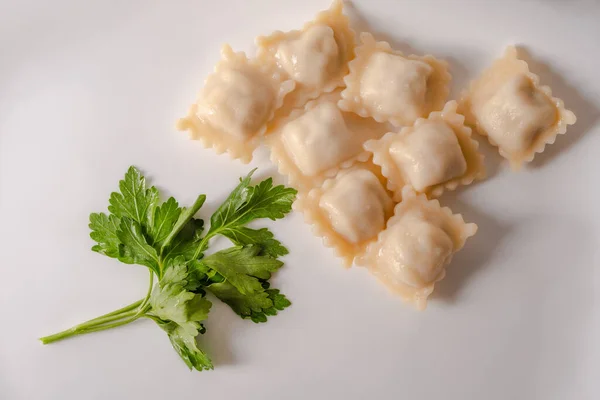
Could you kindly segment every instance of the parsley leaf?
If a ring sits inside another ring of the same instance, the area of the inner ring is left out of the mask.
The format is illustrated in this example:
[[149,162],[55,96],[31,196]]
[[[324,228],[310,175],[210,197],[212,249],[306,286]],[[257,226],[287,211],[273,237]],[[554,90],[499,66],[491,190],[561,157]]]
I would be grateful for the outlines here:
[[166,260],[180,256],[182,256],[187,260],[191,260],[195,259],[194,255],[197,249],[198,249],[203,238],[202,235],[204,228],[204,220],[192,218],[186,223],[178,234],[174,236],[169,246],[165,248],[163,256]]
[[123,243],[123,255],[118,258],[122,261],[129,264],[133,263],[149,267],[159,278],[161,275],[161,270],[159,258],[156,249],[148,244],[144,235],[140,223],[131,219],[126,217],[121,220],[117,234],[118,239]]
[[230,306],[235,313],[246,319],[251,319],[254,323],[267,322],[267,316],[272,316],[276,315],[278,310],[280,311],[291,305],[290,301],[276,289],[269,289],[249,295],[244,295],[237,290],[231,283],[226,281],[219,283],[215,283],[209,286],[208,290],[221,300]]
[[273,272],[280,268],[284,263],[280,261],[269,257],[258,255],[261,250],[260,246],[248,246],[244,247],[234,247],[216,252],[204,258],[201,262],[220,274],[243,295],[250,294],[263,290],[260,280],[268,280]]
[[117,231],[120,224],[120,219],[114,215],[107,215],[103,213],[92,213],[89,218],[90,220],[89,226],[91,230],[90,237],[98,243],[92,247],[92,250],[108,256],[112,258],[118,258],[120,254],[120,245],[121,243],[117,236]]
[[[173,226],[170,233],[167,236],[161,246],[161,251],[168,246],[171,242],[186,226],[193,218],[196,213],[197,213],[204,203],[207,197],[203,194],[198,196],[192,207],[188,208],[183,208],[176,222]],[[199,219],[200,223],[200,227],[203,228],[203,221]],[[194,234],[196,234],[196,230],[194,228]]]
[[[291,207],[297,193],[296,189],[288,188],[282,185],[274,186],[271,177],[254,186],[249,186],[254,169],[245,178],[241,179],[240,183],[231,193],[225,201],[215,212],[211,217],[211,225],[207,235],[208,239],[216,234],[222,234],[233,240],[235,244],[241,244],[242,237],[245,239],[242,244],[266,244],[265,234],[257,234],[248,228],[242,229],[247,224],[255,219],[266,218],[273,220],[282,218],[291,211]],[[279,242],[270,242],[270,253],[277,254],[283,251]]]
[[111,213],[120,218],[127,217],[141,224],[152,219],[155,207],[158,201],[158,190],[154,187],[146,189],[145,179],[137,169],[133,166],[128,169],[124,179],[119,182],[120,193],[116,192],[112,193],[109,200],[110,204],[108,208]]
[[212,364],[208,356],[201,350],[197,346],[195,337],[205,328],[199,323],[207,318],[212,304],[208,299],[204,298],[204,292],[196,293],[189,291],[199,288],[199,282],[189,273],[183,257],[179,257],[166,267],[163,277],[153,291],[150,300],[151,310],[148,315],[157,317],[156,323],[169,335],[172,345],[190,369],[194,368],[198,370],[213,369]]
[[244,227],[237,227],[233,228],[226,228],[221,231],[220,234],[230,239],[235,244],[239,246],[256,245],[260,247],[261,249],[260,255],[265,255],[274,258],[288,254],[288,250],[277,240],[274,237],[273,233],[268,230],[267,228],[255,229]]
[[187,330],[173,322],[157,321],[157,324],[168,334],[171,344],[175,350],[190,369],[195,369],[199,371],[213,369],[213,365],[209,357],[197,346],[196,337],[200,332]]
[[168,277],[176,280],[165,279],[166,275],[154,289],[150,298],[150,303],[152,307],[151,314],[163,320],[170,320],[185,328],[193,329],[197,329],[199,323],[207,318],[212,304],[208,299],[204,298],[202,293],[194,293],[187,290],[188,284],[195,284],[185,279],[187,275],[186,267],[183,265],[179,265],[171,269],[180,269]]
[[151,238],[154,245],[160,247],[162,244],[172,231],[175,224],[178,220],[181,214],[182,210],[179,206],[177,201],[171,196],[168,200],[161,205],[155,208],[152,223],[149,227],[148,233]]

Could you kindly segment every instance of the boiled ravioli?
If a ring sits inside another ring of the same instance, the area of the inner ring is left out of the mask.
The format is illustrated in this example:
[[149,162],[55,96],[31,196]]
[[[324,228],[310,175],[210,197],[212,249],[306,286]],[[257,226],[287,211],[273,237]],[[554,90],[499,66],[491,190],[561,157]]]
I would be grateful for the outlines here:
[[408,59],[401,56],[384,52],[377,52],[370,57],[364,69],[360,82],[360,97],[371,114],[381,114],[395,116],[403,120],[414,120],[422,116],[425,105],[428,79],[433,72],[433,68],[425,62]]
[[461,185],[467,185],[485,176],[483,157],[478,150],[478,143],[471,138],[471,128],[464,125],[464,117],[457,113],[457,103],[451,100],[441,112],[433,112],[426,118],[418,119],[413,126],[406,127],[397,132],[390,132],[379,139],[367,141],[364,145],[365,149],[373,154],[373,162],[382,168],[382,173],[388,180],[388,189],[395,193],[396,198],[400,198],[403,187],[409,185],[419,193],[424,193],[431,197],[438,197],[445,190],[452,190]]
[[302,190],[309,190],[320,185],[326,178],[333,177],[341,169],[349,166],[357,161],[366,161],[369,155],[363,148],[363,143],[368,140],[381,137],[388,127],[370,119],[340,110],[337,105],[340,90],[336,91],[322,95],[318,98],[307,103],[303,109],[295,109],[287,117],[277,120],[266,138],[266,142],[271,151],[271,157],[282,174],[288,177],[291,185]]
[[526,152],[532,145],[538,135],[551,127],[557,121],[558,113],[556,108],[545,94],[535,89],[532,81],[526,76],[522,74],[507,80],[491,98],[480,106],[474,109],[474,113],[480,122],[481,127],[486,131],[489,137],[510,156],[518,157]]
[[256,41],[258,48],[257,60],[266,65],[271,65],[280,70],[283,74],[296,82],[295,90],[286,100],[285,110],[303,106],[306,101],[313,99],[324,93],[328,93],[343,85],[343,77],[348,73],[348,61],[354,57],[355,35],[350,27],[348,18],[343,13],[343,4],[341,0],[335,0],[329,9],[318,13],[314,20],[306,23],[302,29],[288,32],[277,31],[270,35],[258,37]]
[[433,121],[422,124],[410,134],[392,143],[389,150],[391,158],[399,165],[406,175],[410,184],[418,191],[422,192],[431,186],[462,176],[466,171],[467,165],[456,135],[450,126],[441,121]]
[[302,211],[307,222],[313,226],[316,234],[323,238],[325,244],[335,249],[338,256],[342,258],[347,266],[351,265],[355,257],[363,252],[369,242],[373,241],[384,228],[387,220],[391,215],[394,203],[389,192],[385,189],[385,185],[377,167],[368,162],[360,162],[350,167],[341,171],[333,178],[326,180],[322,185],[307,192],[301,192],[294,206],[295,209]]
[[277,48],[275,57],[283,68],[295,81],[305,85],[315,87],[321,86],[339,69],[339,64],[337,60],[339,53],[338,45],[335,40],[334,32],[331,27],[324,25],[317,25],[309,28],[305,31],[296,39],[291,39],[280,44]]
[[386,217],[392,205],[392,201],[379,180],[371,171],[364,169],[356,169],[346,173],[340,173],[333,184],[323,194],[319,202],[319,207],[323,210],[334,230],[346,240],[355,244],[375,237],[385,227]]
[[251,160],[253,152],[258,145],[260,136],[264,134],[268,123],[274,115],[276,109],[282,106],[284,97],[296,87],[292,80],[282,80],[280,74],[276,71],[247,59],[243,52],[235,53],[227,44],[221,51],[222,59],[217,65],[214,72],[206,80],[205,85],[196,103],[191,106],[187,116],[178,122],[178,129],[190,131],[192,138],[201,140],[206,147],[212,147],[219,153],[227,152],[233,157],[247,163]]
[[427,298],[433,291],[436,282],[444,278],[447,266],[455,253],[463,247],[467,238],[474,235],[477,229],[475,224],[465,223],[460,214],[452,214],[450,209],[441,207],[437,200],[429,200],[423,195],[418,195],[408,187],[403,190],[402,201],[394,208],[394,216],[390,218],[385,229],[378,236],[377,241],[371,243],[357,261],[359,265],[364,266],[389,288],[403,299],[415,305],[416,309],[425,309],[427,302]]
[[540,85],[538,76],[530,72],[528,64],[518,58],[517,49],[511,46],[507,48],[503,57],[499,59],[475,81],[470,86],[468,90],[463,93],[459,111],[464,114],[468,123],[480,134],[488,137],[491,144],[497,146],[501,155],[508,159],[513,169],[517,170],[524,164],[533,160],[535,154],[543,151],[546,145],[554,142],[557,136],[566,132],[567,126],[577,122],[574,113],[564,108],[563,100],[553,97],[550,87]]
[[352,134],[347,128],[341,112],[334,103],[323,102],[310,109],[303,115],[287,124],[283,129],[281,138],[288,155],[303,174],[312,176],[329,169],[354,155],[356,148]]
[[449,92],[450,76],[447,63],[430,56],[405,56],[401,52],[393,50],[387,42],[377,42],[371,34],[362,32],[361,43],[356,50],[356,57],[349,64],[350,73],[343,79],[346,84],[339,105],[342,110],[354,112],[364,117],[371,117],[380,122],[391,122],[394,126],[412,125],[419,117],[425,117],[432,111],[441,109]]

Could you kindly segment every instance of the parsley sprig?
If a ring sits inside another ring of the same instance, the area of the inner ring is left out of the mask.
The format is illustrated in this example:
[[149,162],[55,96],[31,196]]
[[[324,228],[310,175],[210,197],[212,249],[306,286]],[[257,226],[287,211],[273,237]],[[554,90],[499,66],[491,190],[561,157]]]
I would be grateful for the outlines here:
[[[127,306],[58,333],[40,339],[45,345],[74,336],[108,329],[127,324],[141,318],[151,319],[167,333],[173,347],[190,369],[202,370],[214,368],[210,358],[198,346],[196,338],[206,330],[202,322],[207,319],[212,303],[206,296],[209,292],[228,305],[241,317],[260,323],[292,304],[279,290],[270,288],[269,279],[283,264],[278,258],[289,252],[267,228],[251,229],[246,225],[257,219],[267,218],[273,220],[283,218],[290,210],[296,195],[296,190],[282,186],[274,186],[271,178],[251,186],[252,171],[243,179],[211,217],[209,229],[204,233],[204,221],[195,217],[207,198],[201,194],[190,208],[181,207],[173,197],[161,203],[157,187],[147,187],[145,179],[136,168],[130,167],[119,186],[119,191],[110,195],[108,213],[91,213],[90,220],[91,237],[96,243],[91,249],[127,264],[136,264],[149,267],[149,288],[146,297]],[[233,243],[232,247],[206,255],[210,242],[216,235],[226,237]]]

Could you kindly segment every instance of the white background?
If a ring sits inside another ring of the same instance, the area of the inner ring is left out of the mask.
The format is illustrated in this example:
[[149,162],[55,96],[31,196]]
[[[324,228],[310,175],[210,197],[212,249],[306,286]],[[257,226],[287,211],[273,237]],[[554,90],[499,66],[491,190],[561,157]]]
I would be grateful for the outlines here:
[[[209,399],[596,399],[600,398],[600,316],[598,304],[600,257],[600,5],[590,1],[357,1],[349,8],[358,29],[368,29],[405,51],[434,54],[451,62],[454,96],[510,43],[522,44],[530,51],[531,67],[578,116],[578,123],[522,172],[513,174],[490,147],[483,144],[490,176],[486,181],[442,197],[441,201],[480,226],[479,232],[455,258],[426,311],[419,314],[382,288],[364,269],[345,270],[295,213],[273,228],[292,253],[274,282],[295,304],[262,326],[240,319],[224,306],[214,305],[202,342],[217,366],[213,372],[189,372],[172,349],[165,334],[148,321],[43,347],[36,339],[129,303],[145,295],[146,268],[126,265],[89,251],[88,213],[106,209],[108,197],[130,164],[138,165],[161,190],[188,204],[201,192],[209,196],[201,215],[208,216],[249,167],[215,154],[173,129],[219,57],[220,44],[227,42],[237,49],[251,51],[255,35],[296,28],[330,3],[326,0],[282,1],[0,0],[0,359],[0,400]],[[261,177],[276,174],[263,150],[253,162]]]

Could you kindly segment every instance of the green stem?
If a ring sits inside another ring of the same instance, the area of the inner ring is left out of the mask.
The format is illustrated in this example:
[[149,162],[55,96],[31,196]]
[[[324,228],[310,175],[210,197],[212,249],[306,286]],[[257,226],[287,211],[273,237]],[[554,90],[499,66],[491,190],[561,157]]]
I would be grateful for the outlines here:
[[[145,309],[148,304],[149,301],[151,296],[154,283],[154,275],[153,271],[149,269],[150,274],[149,281],[149,287],[147,293],[145,297],[142,301],[139,307],[138,312],[138,316]],[[161,269],[162,271],[162,266]]]
[[129,305],[122,308],[103,315],[90,320],[85,322],[86,323],[97,322],[106,318],[116,316],[129,311],[136,309],[143,303],[142,299],[139,300]]
[[139,310],[133,310],[128,312],[117,315],[111,316],[95,322],[89,321],[85,323],[77,325],[69,329],[55,334],[40,338],[43,344],[47,344],[62,340],[74,336],[99,331],[109,329],[129,323],[141,317],[141,315],[138,315]]
[[43,344],[47,344],[62,340],[74,336],[110,329],[133,322],[144,315],[151,307],[149,303],[154,282],[154,274],[150,269],[150,277],[149,288],[145,298],[122,308],[101,316],[77,325],[71,328],[55,334],[40,338]]
[[192,259],[197,260],[202,253],[206,250],[208,243],[208,242],[218,231],[211,232],[209,231],[206,235],[200,242],[197,249],[196,250]]

